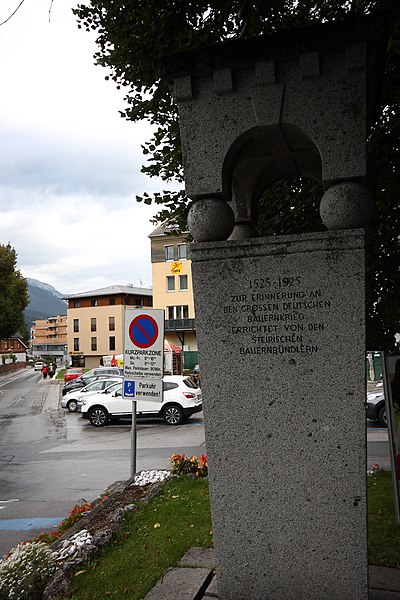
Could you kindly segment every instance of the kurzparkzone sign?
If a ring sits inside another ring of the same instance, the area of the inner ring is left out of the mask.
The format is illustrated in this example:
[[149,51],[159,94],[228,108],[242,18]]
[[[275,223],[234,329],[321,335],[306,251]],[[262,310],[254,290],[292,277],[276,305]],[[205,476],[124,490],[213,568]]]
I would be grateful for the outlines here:
[[124,357],[124,378],[130,380],[138,378],[153,379],[162,379],[163,375],[164,331],[164,310],[160,309],[126,309],[125,316]]

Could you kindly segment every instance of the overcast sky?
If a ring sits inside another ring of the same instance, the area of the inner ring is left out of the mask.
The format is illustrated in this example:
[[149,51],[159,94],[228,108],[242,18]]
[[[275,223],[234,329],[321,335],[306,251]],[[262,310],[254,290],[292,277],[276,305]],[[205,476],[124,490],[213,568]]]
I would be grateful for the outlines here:
[[[134,124],[121,118],[117,111],[125,106],[122,92],[117,91],[113,82],[105,80],[106,69],[94,65],[95,36],[79,29],[70,9],[79,3],[75,0],[53,0],[50,23],[49,18],[50,0],[25,0],[13,18],[0,28],[0,73],[1,89],[0,112],[0,243],[12,243],[18,254],[18,266],[25,277],[35,278],[52,285],[61,293],[74,293],[115,284],[151,285],[150,241],[147,236],[155,227],[149,220],[160,208],[136,203],[135,195],[169,188],[167,184],[139,173],[142,162],[141,143],[149,137],[149,127],[146,123]],[[4,21],[18,5],[21,0],[0,0],[0,22]]]

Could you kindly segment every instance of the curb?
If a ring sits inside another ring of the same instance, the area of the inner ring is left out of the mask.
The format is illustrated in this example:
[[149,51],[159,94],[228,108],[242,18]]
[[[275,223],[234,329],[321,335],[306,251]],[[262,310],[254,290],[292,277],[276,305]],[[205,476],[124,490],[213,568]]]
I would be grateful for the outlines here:
[[[68,574],[80,565],[85,563],[97,554],[99,550],[111,540],[113,535],[120,527],[127,512],[137,509],[137,504],[150,502],[159,492],[164,481],[160,481],[143,485],[133,485],[134,477],[124,482],[118,481],[107,488],[103,494],[109,497],[103,500],[103,495],[99,497],[100,504],[93,509],[68,530],[49,547],[54,552],[61,549],[64,543],[80,532],[89,530],[93,531],[91,542],[78,553],[72,556],[61,563],[52,578],[48,583],[43,593],[42,600],[51,600],[67,593],[73,583]],[[133,498],[122,505],[118,505],[118,499],[131,488]],[[96,528],[96,522],[101,524]],[[114,511],[112,504],[116,504]]]

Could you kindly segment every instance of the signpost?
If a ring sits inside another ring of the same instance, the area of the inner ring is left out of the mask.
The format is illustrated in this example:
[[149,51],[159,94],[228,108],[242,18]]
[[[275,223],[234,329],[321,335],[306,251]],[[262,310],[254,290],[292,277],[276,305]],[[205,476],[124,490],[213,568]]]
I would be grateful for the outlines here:
[[136,400],[144,401],[149,400],[163,402],[163,391],[162,384],[164,357],[164,309],[134,309],[126,308],[125,313],[124,360],[124,380],[123,393],[124,397],[132,399],[131,459],[131,478],[136,472]]

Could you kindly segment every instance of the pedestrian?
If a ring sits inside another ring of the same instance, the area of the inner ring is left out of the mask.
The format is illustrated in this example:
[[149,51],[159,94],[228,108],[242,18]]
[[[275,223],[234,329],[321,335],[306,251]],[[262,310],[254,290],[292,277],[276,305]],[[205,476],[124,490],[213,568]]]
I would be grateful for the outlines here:
[[48,369],[47,364],[44,364],[42,368],[42,371],[43,379],[46,379],[47,377]]
[[49,369],[48,371],[50,379],[52,379],[55,373],[54,363],[52,361],[49,365]]

